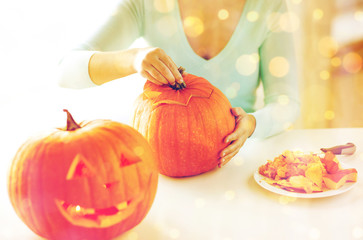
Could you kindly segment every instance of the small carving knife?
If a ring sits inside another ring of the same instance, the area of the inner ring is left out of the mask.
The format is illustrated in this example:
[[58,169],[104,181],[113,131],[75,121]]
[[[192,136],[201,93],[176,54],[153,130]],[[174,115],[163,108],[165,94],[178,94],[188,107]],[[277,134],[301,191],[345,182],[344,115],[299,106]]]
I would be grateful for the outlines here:
[[329,151],[336,155],[350,155],[354,154],[356,150],[356,146],[352,143],[347,143],[343,145],[338,145],[333,147],[327,148],[323,148],[319,149],[323,152],[325,152]]

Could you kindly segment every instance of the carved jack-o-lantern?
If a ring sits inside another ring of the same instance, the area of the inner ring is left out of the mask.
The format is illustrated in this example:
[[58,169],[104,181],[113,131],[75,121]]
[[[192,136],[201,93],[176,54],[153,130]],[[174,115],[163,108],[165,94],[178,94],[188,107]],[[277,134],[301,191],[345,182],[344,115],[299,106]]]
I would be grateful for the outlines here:
[[16,212],[29,228],[39,235],[51,239],[110,239],[132,228],[142,221],[152,205],[156,192],[158,177],[154,162],[154,154],[147,142],[137,131],[126,125],[108,120],[98,120],[76,124],[68,112],[67,129],[58,129],[45,135],[29,139],[18,151],[11,166],[8,182],[9,197]]

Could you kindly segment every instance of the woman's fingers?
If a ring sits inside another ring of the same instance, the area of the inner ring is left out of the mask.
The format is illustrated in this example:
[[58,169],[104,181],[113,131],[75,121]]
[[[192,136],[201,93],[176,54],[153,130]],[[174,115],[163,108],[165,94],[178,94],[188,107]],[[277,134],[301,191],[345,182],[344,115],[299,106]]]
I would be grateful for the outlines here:
[[235,151],[225,157],[221,158],[220,159],[218,165],[219,169],[220,168],[227,164],[238,152],[238,151],[239,150]]
[[247,139],[242,137],[232,143],[225,149],[224,149],[219,162],[218,166],[221,167],[228,163],[239,151],[243,145],[246,140]]
[[232,153],[238,153],[238,152],[245,142],[248,136],[247,135],[245,131],[242,131],[232,142],[231,140],[231,144],[221,151],[220,156],[222,158],[232,158],[231,155],[233,156],[236,155]]
[[[182,77],[178,70],[177,66],[172,60],[162,49],[158,48],[148,48],[144,49],[141,49],[135,61],[135,67],[138,72],[144,77],[156,84],[166,84],[175,85],[176,80],[179,84],[182,80]],[[149,78],[147,77],[152,76]]]
[[145,70],[144,70],[139,74],[146,79],[147,79],[155,84],[160,85],[167,84],[167,83],[166,79],[165,81],[160,81],[160,77],[158,78],[156,78],[147,71]]
[[150,74],[154,75],[154,77],[158,79],[160,78],[165,84],[169,84],[174,85],[176,80],[171,71],[172,70],[168,68],[160,58],[152,62],[151,64],[153,68],[153,72]]
[[242,134],[243,136],[244,130],[245,129],[241,127],[241,121],[239,120],[237,120],[236,123],[235,131],[230,134],[227,137],[226,136],[224,141],[227,143],[230,143],[238,139]]
[[231,110],[232,114],[236,117],[243,116],[247,114],[241,107],[234,107],[236,108],[231,108]]
[[163,62],[168,68],[171,72],[174,78],[178,83],[182,83],[183,82],[183,78],[181,74],[178,69],[177,65],[174,62],[169,56],[165,54],[165,56],[162,56],[161,59]]
[[239,107],[231,109],[232,114],[235,116],[236,122],[235,130],[232,133],[225,137],[225,142],[230,143],[226,148],[222,150],[220,154],[220,158],[218,166],[221,167],[231,160],[239,151],[244,144],[247,139],[251,134],[254,131],[256,123],[255,118],[251,115],[247,114],[242,108]]

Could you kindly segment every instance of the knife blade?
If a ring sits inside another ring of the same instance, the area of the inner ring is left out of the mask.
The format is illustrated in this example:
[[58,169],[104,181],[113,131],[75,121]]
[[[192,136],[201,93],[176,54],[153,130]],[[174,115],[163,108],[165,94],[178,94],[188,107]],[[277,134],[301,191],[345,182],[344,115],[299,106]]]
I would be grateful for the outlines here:
[[319,149],[323,152],[325,152],[329,151],[336,155],[350,155],[354,154],[356,150],[356,146],[352,143],[347,143],[343,145],[339,145],[328,148],[323,148]]

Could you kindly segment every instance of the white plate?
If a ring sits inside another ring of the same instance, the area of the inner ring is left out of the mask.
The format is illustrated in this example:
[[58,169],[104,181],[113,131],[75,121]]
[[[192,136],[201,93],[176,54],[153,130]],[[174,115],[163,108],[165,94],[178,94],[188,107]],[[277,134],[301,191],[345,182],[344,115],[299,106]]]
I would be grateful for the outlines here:
[[[301,193],[291,192],[280,188],[269,184],[263,180],[265,177],[259,174],[258,169],[254,174],[254,178],[257,183],[262,187],[270,191],[281,195],[299,198],[319,198],[328,197],[344,193],[351,189],[355,186],[357,182],[348,182],[338,189],[334,190],[330,190],[322,192],[310,193]],[[352,168],[342,163],[341,164],[341,165],[344,169],[347,168]]]

